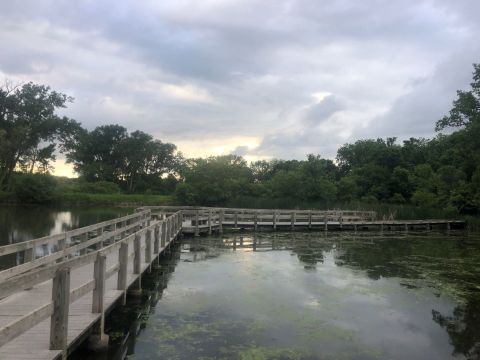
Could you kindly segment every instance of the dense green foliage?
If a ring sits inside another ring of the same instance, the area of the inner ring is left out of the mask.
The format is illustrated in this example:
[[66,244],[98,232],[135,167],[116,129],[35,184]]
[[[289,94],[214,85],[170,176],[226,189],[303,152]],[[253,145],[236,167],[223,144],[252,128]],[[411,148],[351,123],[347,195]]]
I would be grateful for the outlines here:
[[19,87],[12,86],[8,84],[0,88],[0,190],[11,190],[11,177],[16,168],[20,166],[21,170],[32,172],[37,167],[40,172],[48,172],[51,161],[55,160],[55,140],[62,146],[68,142],[79,127],[78,123],[70,119],[56,115],[55,110],[65,107],[67,102],[72,101],[72,99],[63,94],[58,93],[45,86],[27,83]]
[[67,156],[68,161],[74,164],[75,171],[84,179],[91,182],[106,181],[116,183],[129,193],[138,192],[144,192],[148,189],[162,193],[173,190],[168,175],[174,175],[181,156],[175,153],[176,149],[175,145],[156,140],[150,135],[140,131],[136,131],[129,134],[126,128],[118,125],[97,126],[93,131],[82,130],[73,142],[69,144]]
[[[85,194],[120,196],[121,192],[151,195],[175,195],[177,203],[191,205],[217,205],[255,207],[309,207],[324,208],[341,206],[371,208],[380,207],[384,204],[395,204],[401,213],[419,214],[423,211],[411,211],[412,207],[435,210],[450,214],[468,214],[477,215],[480,211],[480,65],[474,65],[473,83],[470,91],[459,91],[451,111],[436,123],[436,131],[451,129],[449,134],[438,134],[434,139],[412,138],[399,143],[396,138],[361,140],[339,147],[335,161],[311,154],[304,160],[262,160],[248,164],[242,157],[231,155],[211,157],[204,159],[184,159],[173,144],[164,143],[141,131],[128,132],[124,127],[117,125],[100,126],[89,132],[72,120],[54,115],[55,108],[64,106],[70,99],[43,86],[28,84],[14,91],[0,90],[0,190],[10,184],[14,170],[26,172],[48,172],[57,143],[80,176],[77,180],[56,180],[55,191],[57,196],[52,195],[51,184],[46,177],[15,175],[15,193],[18,201],[46,202],[64,198],[67,193],[73,199]],[[21,136],[29,140],[16,145]],[[38,147],[46,142],[51,142],[45,147]]]
[[34,174],[24,173],[26,174],[21,174],[16,177],[14,187],[14,194],[19,201],[27,203],[38,203],[38,204],[55,202],[57,195],[55,191],[56,183],[53,177],[43,174]]

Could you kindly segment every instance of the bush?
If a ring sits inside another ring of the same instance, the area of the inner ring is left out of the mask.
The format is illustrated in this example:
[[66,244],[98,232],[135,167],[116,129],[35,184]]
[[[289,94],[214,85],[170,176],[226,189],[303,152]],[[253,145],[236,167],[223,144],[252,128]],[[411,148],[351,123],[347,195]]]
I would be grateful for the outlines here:
[[120,193],[120,187],[116,183],[105,181],[100,181],[96,182],[83,182],[79,184],[78,188],[79,192],[89,193],[94,194],[116,194]]
[[15,196],[20,202],[42,204],[54,202],[57,198],[55,191],[56,187],[56,181],[52,176],[43,174],[20,174],[16,177],[13,191]]

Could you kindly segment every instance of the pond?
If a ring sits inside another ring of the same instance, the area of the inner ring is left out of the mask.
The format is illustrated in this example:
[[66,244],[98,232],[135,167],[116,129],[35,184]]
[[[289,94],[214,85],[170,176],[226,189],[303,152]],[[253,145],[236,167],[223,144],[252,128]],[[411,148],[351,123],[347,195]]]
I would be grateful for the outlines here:
[[[61,233],[71,229],[78,228],[129,214],[133,212],[133,208],[112,208],[86,207],[54,208],[30,206],[0,206],[0,246],[29,240],[45,236]],[[13,255],[0,257],[0,270],[15,265],[16,257]]]
[[[127,306],[116,308],[107,318],[107,331],[110,335],[109,359],[119,359],[127,355],[128,359],[378,359],[480,359],[480,239],[478,235],[452,231],[448,233],[365,233],[312,232],[239,234],[183,239],[161,261],[158,269],[145,276],[143,297],[130,297]],[[73,354],[73,359],[96,358],[85,347]]]

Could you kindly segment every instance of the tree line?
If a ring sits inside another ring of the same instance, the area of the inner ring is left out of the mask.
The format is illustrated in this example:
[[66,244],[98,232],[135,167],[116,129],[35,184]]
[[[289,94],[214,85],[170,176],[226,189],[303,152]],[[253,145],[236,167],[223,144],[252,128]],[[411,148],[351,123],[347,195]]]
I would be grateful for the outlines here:
[[89,131],[74,120],[56,115],[57,110],[66,106],[72,99],[45,86],[28,83],[16,88],[6,85],[0,89],[0,189],[9,192],[15,187],[14,174],[27,173],[48,173],[57,153],[63,153],[69,163],[73,164],[85,191],[122,191],[128,193],[173,194],[177,202],[188,205],[270,206],[332,206],[354,202],[408,204],[425,207],[440,208],[461,213],[476,214],[480,211],[480,65],[474,64],[473,81],[469,91],[458,91],[449,114],[436,122],[437,136],[431,139],[413,138],[399,142],[394,138],[361,140],[340,146],[334,161],[311,153],[305,160],[262,160],[249,163],[240,156],[230,155],[191,159],[183,157],[174,144],[163,142],[142,131],[129,132],[121,125],[104,125]]

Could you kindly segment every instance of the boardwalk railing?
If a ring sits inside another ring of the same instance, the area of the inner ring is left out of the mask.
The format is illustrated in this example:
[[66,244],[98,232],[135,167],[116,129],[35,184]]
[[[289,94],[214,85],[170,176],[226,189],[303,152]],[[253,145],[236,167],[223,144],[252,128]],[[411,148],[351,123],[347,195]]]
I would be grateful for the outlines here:
[[340,227],[343,223],[361,223],[375,221],[377,214],[373,211],[318,210],[301,210],[293,209],[289,210],[269,209],[216,208],[200,207],[151,206],[148,206],[137,209],[139,211],[151,210],[153,218],[161,217],[172,213],[181,209],[184,217],[184,232],[190,232],[198,235],[201,231],[211,233],[213,229],[221,233],[224,227],[236,228],[248,226],[255,230],[259,227],[270,227],[275,230],[278,228],[289,228],[293,229],[297,226],[312,228],[313,225],[328,227],[329,223],[339,224]]
[[[149,210],[143,210],[135,214],[74,230],[61,234],[33,240],[22,243],[0,247],[0,255],[12,254],[23,251],[30,255],[23,264],[0,272],[0,299],[5,298],[49,281],[51,290],[51,301],[39,302],[35,308],[26,310],[21,316],[13,316],[12,321],[0,323],[0,347],[36,325],[50,317],[50,350],[58,350],[65,353],[68,345],[68,319],[70,304],[91,292],[91,312],[100,316],[98,333],[103,333],[103,327],[105,310],[105,283],[110,278],[117,274],[116,288],[119,298],[125,295],[129,285],[140,278],[141,273],[181,231],[183,217],[182,211],[178,211],[160,220],[151,220]],[[38,247],[49,246],[49,254],[36,258]],[[71,287],[71,277],[76,274],[76,288]],[[90,274],[91,278],[85,278],[82,274]],[[83,242],[77,243],[76,238]]]
[[119,240],[131,233],[146,225],[150,218],[150,211],[146,210],[130,215],[57,234],[19,243],[12,244],[0,247],[0,262],[2,256],[16,254],[18,263],[23,253],[23,264],[18,265],[13,268],[0,271],[0,282],[26,271],[28,271],[43,265],[67,259],[93,250],[99,250],[104,246]]

